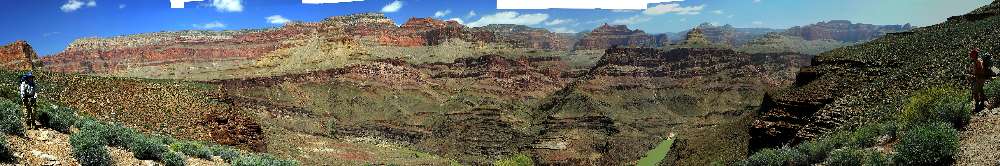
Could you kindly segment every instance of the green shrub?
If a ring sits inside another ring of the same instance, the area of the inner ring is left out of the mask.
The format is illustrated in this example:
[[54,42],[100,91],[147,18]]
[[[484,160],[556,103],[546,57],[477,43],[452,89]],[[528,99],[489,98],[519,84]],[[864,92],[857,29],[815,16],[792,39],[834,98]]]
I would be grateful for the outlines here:
[[787,148],[775,149],[764,149],[755,153],[747,159],[744,163],[744,165],[751,166],[769,166],[792,165],[805,165],[805,163],[800,163],[807,157],[799,152],[801,151],[791,149],[786,147]]
[[847,147],[849,148],[839,149],[834,151],[830,153],[830,157],[826,161],[825,165],[832,166],[854,166],[858,165],[873,166],[883,166],[891,164],[888,159],[885,155],[879,152],[871,150],[867,150],[854,147]]
[[830,154],[826,164],[830,166],[851,166],[862,165],[863,160],[865,155],[863,150],[852,147],[841,149],[832,151]]
[[106,124],[103,136],[107,141],[109,146],[120,147],[125,148],[129,150],[128,143],[140,136],[141,136],[140,132],[134,129],[125,127],[119,124],[115,123]]
[[282,160],[267,154],[247,154],[236,158],[230,161],[231,166],[296,166],[299,164],[295,161],[289,160]]
[[329,131],[329,136],[332,137],[336,137],[337,135],[338,129],[336,125],[336,119],[332,119],[327,123],[327,127]]
[[207,159],[211,159],[212,155],[212,151],[210,151],[207,147],[200,143],[193,141],[179,141],[169,145],[171,150],[184,153],[185,155],[192,156],[199,158]]
[[242,154],[239,151],[230,147],[218,145],[214,145],[209,148],[209,149],[212,153],[226,161],[230,161],[237,157],[238,157]]
[[72,152],[79,164],[86,166],[107,166],[112,164],[111,157],[105,148],[106,143],[100,134],[90,130],[84,130],[70,136],[70,143],[72,146]]
[[131,139],[128,143],[128,150],[132,152],[134,156],[138,159],[145,160],[156,160],[161,159],[161,154],[167,152],[167,148],[156,137],[138,135]]
[[161,154],[160,158],[162,158],[162,160],[165,166],[184,166],[186,165],[185,160],[186,157],[178,152],[169,151]]
[[851,132],[850,138],[846,144],[851,146],[858,147],[868,147],[875,146],[879,138],[885,135],[889,135],[890,137],[894,137],[898,128],[895,122],[887,122],[887,123],[873,124],[866,125]]
[[0,161],[8,162],[15,161],[15,157],[13,151],[10,147],[6,137],[6,135],[0,134]]
[[948,122],[957,128],[965,125],[969,120],[971,115],[972,107],[970,100],[969,94],[965,92],[948,88],[933,88],[921,91],[910,97],[908,102],[904,106],[903,112],[900,115],[900,120],[907,126],[937,122]]
[[989,101],[994,102],[1000,101],[1000,77],[989,80],[984,86],[984,93]]
[[865,155],[863,165],[866,166],[887,166],[892,165],[891,159],[886,155],[876,151],[868,151]]
[[50,105],[39,109],[38,114],[39,119],[42,125],[57,131],[65,133],[69,133],[71,126],[76,122],[76,116],[73,110],[69,108],[65,107],[61,107],[54,105]]
[[24,115],[21,106],[9,100],[0,99],[0,132],[9,134],[22,135],[24,134],[24,129],[22,116]]
[[895,147],[897,154],[895,155],[896,163],[906,165],[949,165],[953,160],[953,156],[957,154],[959,150],[959,143],[958,132],[947,123],[938,122],[930,124],[918,126],[910,129],[903,134],[899,142]]
[[533,159],[529,156],[525,154],[521,153],[522,154],[517,154],[504,158],[494,161],[493,165],[496,166],[531,166],[535,165]]

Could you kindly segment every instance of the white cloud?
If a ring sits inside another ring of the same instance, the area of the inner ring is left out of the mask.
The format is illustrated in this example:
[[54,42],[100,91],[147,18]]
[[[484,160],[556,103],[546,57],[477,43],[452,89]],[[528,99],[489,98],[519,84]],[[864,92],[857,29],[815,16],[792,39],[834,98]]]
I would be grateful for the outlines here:
[[403,3],[404,2],[396,0],[398,1],[393,1],[393,2],[385,6],[380,10],[385,13],[390,13],[399,11],[403,6]]
[[721,15],[725,13],[723,10],[715,10],[711,12],[718,15]]
[[560,25],[558,24],[570,23],[574,21],[575,20],[569,19],[556,19],[543,23],[547,26]]
[[241,0],[212,0],[212,6],[216,8],[217,11],[224,12],[240,12],[244,9],[243,8]]
[[454,21],[455,21],[459,23],[460,24],[464,24],[464,21],[460,18],[451,18],[447,20]]
[[695,15],[700,14],[700,12],[704,7],[704,5],[695,6],[681,7],[680,4],[673,3],[669,4],[660,4],[648,9],[644,10],[643,13],[647,15],[661,15],[669,13],[676,13],[682,15]]
[[60,6],[60,10],[64,12],[72,12],[84,7],[96,7],[97,5],[95,0],[91,0],[86,2],[83,2],[79,0],[68,0],[66,3]]
[[442,17],[447,15],[451,13],[451,10],[449,9],[448,9],[441,11],[437,11],[434,13],[434,17]]
[[292,20],[287,19],[280,15],[273,15],[265,18],[269,23],[274,24],[284,24],[291,21]]
[[482,17],[478,20],[468,24],[469,26],[476,27],[482,26],[490,24],[510,24],[529,25],[533,25],[541,23],[549,18],[548,14],[539,13],[533,14],[520,14],[511,10],[506,12],[502,12],[491,15],[487,15]]
[[186,2],[205,1],[203,0],[170,0],[171,8],[184,8]]
[[655,3],[678,2],[684,0],[618,0],[614,1],[604,0],[497,0],[496,3],[497,9],[548,9],[555,8],[578,9],[647,9],[648,4]]
[[334,3],[351,2],[364,1],[362,0],[302,0],[302,3],[305,4],[321,4]]
[[765,24],[761,21],[753,21],[752,24],[755,25],[762,25]]
[[651,20],[651,18],[639,15],[636,15],[628,18],[618,19],[611,22],[613,24],[619,24],[626,25],[640,23],[645,22]]
[[549,29],[553,32],[558,33],[574,33],[578,32],[576,31],[575,30],[563,27],[555,27],[557,28],[553,28]]
[[225,24],[218,21],[216,21],[212,22],[203,24],[192,24],[193,27],[201,29],[212,29],[221,28],[225,28],[226,26]]
[[466,19],[476,16],[477,14],[474,10],[470,10],[470,11],[465,17]]
[[125,4],[119,4],[118,7],[119,9],[123,9],[127,7],[127,5]]

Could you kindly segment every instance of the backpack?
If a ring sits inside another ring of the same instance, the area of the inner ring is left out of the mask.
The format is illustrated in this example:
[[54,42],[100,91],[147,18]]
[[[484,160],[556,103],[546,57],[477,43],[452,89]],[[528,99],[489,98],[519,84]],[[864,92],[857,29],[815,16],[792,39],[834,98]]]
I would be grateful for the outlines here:
[[22,98],[32,98],[34,97],[36,92],[35,85],[31,77],[32,76],[22,76],[21,79],[21,84],[25,84],[28,85],[23,88],[25,89],[22,89]]
[[980,55],[980,56],[983,62],[983,65],[986,70],[986,75],[989,77],[993,77],[997,75],[999,71],[998,70],[998,69],[994,67],[994,64],[992,59],[992,55],[988,53],[984,52]]

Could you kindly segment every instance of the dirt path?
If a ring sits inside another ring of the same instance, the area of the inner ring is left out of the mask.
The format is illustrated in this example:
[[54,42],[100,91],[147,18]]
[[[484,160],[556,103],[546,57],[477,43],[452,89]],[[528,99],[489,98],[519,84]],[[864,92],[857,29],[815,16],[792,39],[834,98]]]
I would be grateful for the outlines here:
[[973,165],[996,165],[1000,164],[1000,153],[996,153],[1000,146],[1000,109],[993,109],[984,111],[976,114],[972,117],[969,125],[965,127],[965,131],[961,131],[960,136],[961,150],[955,164],[956,166]]

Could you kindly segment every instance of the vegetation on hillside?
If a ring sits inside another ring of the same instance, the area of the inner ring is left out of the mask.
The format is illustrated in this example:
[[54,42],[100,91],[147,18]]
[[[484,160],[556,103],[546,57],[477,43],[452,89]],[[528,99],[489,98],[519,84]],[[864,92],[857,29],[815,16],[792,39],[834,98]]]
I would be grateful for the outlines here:
[[745,160],[737,164],[754,166],[783,165],[811,165],[815,164],[832,165],[944,165],[953,163],[958,151],[958,126],[967,122],[970,116],[971,106],[968,93],[964,91],[941,87],[918,91],[909,98],[905,107],[897,114],[896,118],[877,122],[869,123],[856,128],[848,128],[793,146],[789,146],[773,149],[769,148],[758,151]]

